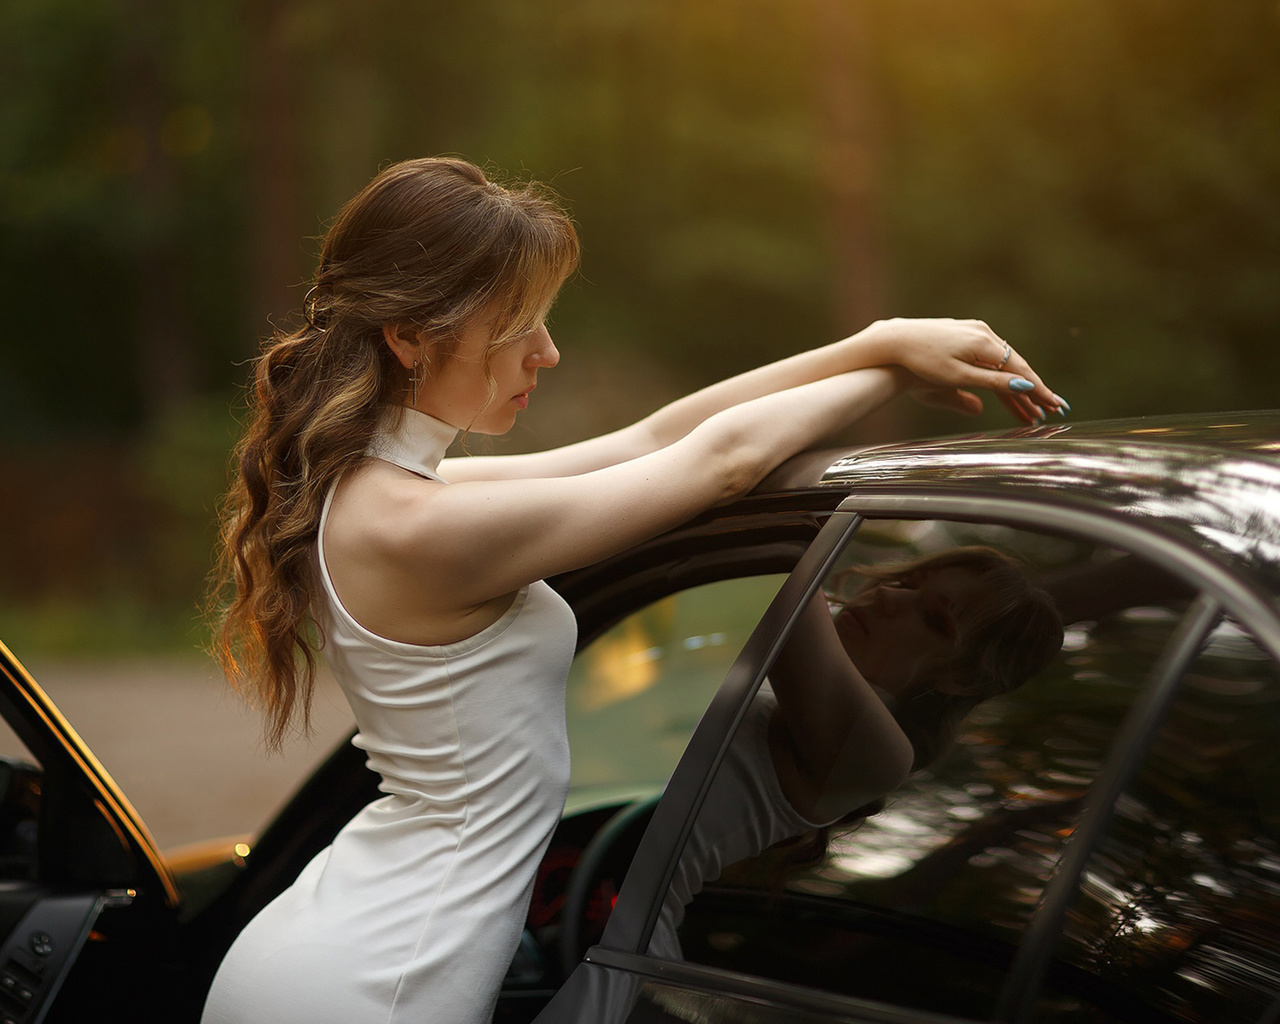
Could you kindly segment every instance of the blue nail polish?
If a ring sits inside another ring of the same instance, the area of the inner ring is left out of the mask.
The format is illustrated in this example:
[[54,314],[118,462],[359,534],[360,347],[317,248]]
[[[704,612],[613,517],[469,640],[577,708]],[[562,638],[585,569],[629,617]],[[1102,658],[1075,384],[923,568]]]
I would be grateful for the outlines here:
[[1059,404],[1058,413],[1064,417],[1065,417],[1066,413],[1071,411],[1071,406],[1066,400],[1055,394],[1054,397]]
[[1035,386],[1032,382],[1020,377],[1016,377],[1010,380],[1009,385],[1010,390],[1016,392],[1026,392],[1034,390]]

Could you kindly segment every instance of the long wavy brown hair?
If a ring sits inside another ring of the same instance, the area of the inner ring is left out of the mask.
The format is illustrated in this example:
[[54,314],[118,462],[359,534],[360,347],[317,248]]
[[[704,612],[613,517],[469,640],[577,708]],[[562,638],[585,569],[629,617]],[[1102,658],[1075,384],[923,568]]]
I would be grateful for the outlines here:
[[216,627],[212,650],[233,685],[264,711],[267,748],[278,749],[296,721],[306,731],[321,637],[312,618],[314,546],[325,496],[338,479],[362,458],[382,417],[402,405],[408,392],[408,374],[384,341],[384,325],[422,336],[428,365],[437,367],[451,356],[464,329],[482,320],[490,326],[490,351],[537,326],[579,259],[578,238],[569,217],[546,190],[531,183],[505,187],[487,179],[482,170],[460,159],[428,158],[397,163],[381,173],[341,210],[324,238],[317,271],[298,328],[270,336],[254,364],[246,429],[236,450],[233,484],[223,504],[218,557],[208,603]]

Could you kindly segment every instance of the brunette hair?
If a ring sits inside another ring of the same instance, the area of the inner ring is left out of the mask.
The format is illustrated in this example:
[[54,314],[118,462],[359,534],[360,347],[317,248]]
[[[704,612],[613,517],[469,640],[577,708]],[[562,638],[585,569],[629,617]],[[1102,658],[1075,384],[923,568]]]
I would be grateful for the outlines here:
[[278,749],[296,717],[307,729],[319,638],[313,632],[313,547],[326,494],[344,472],[362,459],[381,417],[399,408],[408,389],[407,374],[383,338],[387,324],[419,335],[429,365],[450,358],[464,329],[482,320],[489,325],[492,349],[536,327],[579,260],[578,238],[570,220],[551,195],[537,185],[503,186],[489,180],[478,167],[457,158],[426,158],[402,162],[385,169],[342,209],[323,239],[317,274],[305,300],[301,325],[269,337],[254,364],[247,426],[235,454],[235,476],[221,513],[221,541],[209,600],[216,627],[213,651],[233,685],[253,696],[266,714],[267,747]]
[[[981,597],[957,609],[954,647],[942,663],[925,669],[913,687],[913,693],[895,702],[892,711],[915,750],[913,772],[935,762],[948,747],[965,715],[983,700],[1015,690],[1040,671],[1061,648],[1064,627],[1051,595],[1031,579],[1020,563],[995,549],[975,545],[950,549],[909,562],[880,566],[864,566],[849,570],[848,575],[876,582],[901,582],[920,574],[955,568],[966,570],[978,580]],[[931,686],[931,673],[943,672],[965,684],[965,694],[942,693]]]

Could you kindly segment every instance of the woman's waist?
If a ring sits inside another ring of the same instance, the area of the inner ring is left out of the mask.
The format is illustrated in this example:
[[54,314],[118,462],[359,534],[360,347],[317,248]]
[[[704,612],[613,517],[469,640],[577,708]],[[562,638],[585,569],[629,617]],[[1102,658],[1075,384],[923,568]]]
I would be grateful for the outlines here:
[[428,755],[392,752],[362,743],[358,734],[355,743],[366,750],[368,767],[381,777],[380,789],[414,807],[423,806],[441,811],[466,809],[472,815],[494,808],[501,814],[508,805],[546,801],[558,814],[568,788],[569,762],[567,746],[511,752],[501,759],[473,759],[456,756],[434,758]]
[[[479,793],[473,791],[449,797],[398,787],[396,780],[383,780],[384,796],[368,805],[352,819],[343,832],[344,839],[337,845],[361,848],[369,844],[383,855],[399,848],[409,860],[459,854],[470,860],[495,860],[510,865],[543,848],[548,837],[560,821],[567,787],[531,786],[525,790]],[[391,854],[389,862],[401,859]]]

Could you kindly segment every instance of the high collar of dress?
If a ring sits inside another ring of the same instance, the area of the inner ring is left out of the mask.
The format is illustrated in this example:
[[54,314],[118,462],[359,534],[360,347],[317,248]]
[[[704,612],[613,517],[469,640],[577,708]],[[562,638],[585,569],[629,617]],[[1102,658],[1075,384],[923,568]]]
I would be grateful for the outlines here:
[[367,454],[418,473],[435,476],[446,451],[459,433],[458,429],[418,410],[406,407],[388,409],[370,443]]

